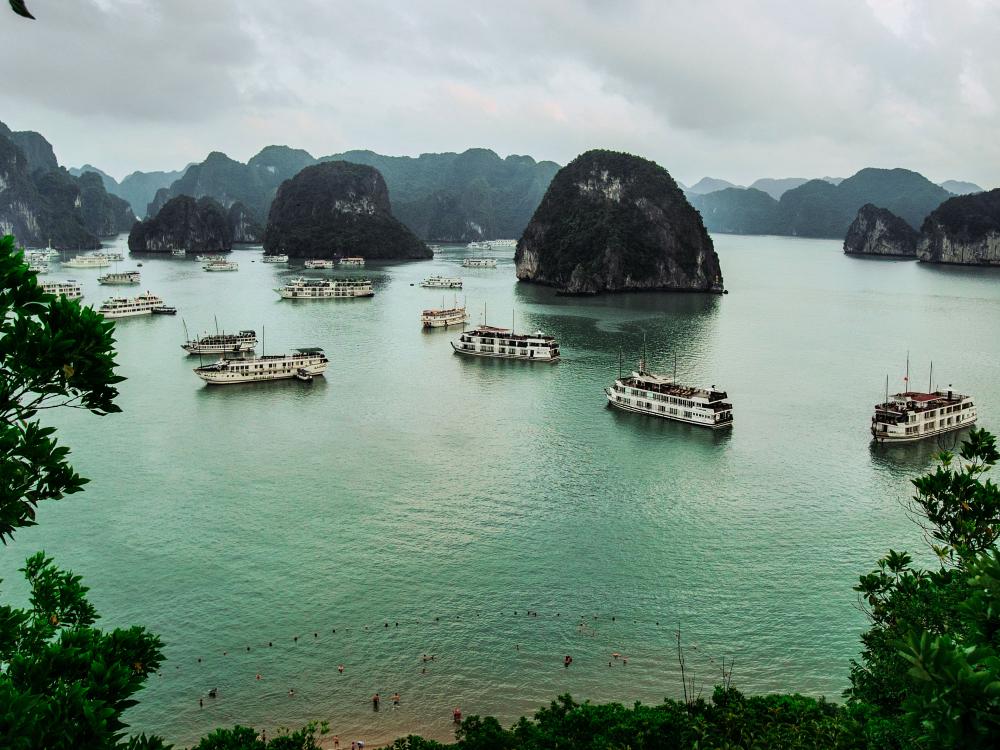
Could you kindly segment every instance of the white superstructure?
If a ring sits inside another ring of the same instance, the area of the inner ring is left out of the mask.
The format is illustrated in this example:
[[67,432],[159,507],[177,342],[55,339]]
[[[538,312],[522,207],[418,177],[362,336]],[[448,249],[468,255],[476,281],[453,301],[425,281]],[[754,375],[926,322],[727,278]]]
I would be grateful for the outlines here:
[[73,279],[64,281],[48,282],[40,284],[44,293],[58,295],[63,295],[70,299],[79,299],[83,297],[82,292],[81,285]]
[[365,267],[365,259],[362,257],[355,256],[353,257],[344,257],[338,262],[341,267]]
[[957,393],[949,387],[945,390],[938,389],[932,392],[920,392],[910,391],[894,394],[881,403],[876,405],[871,424],[871,434],[877,442],[910,442],[971,426],[976,422],[977,414],[973,396]]
[[261,262],[268,263],[289,263],[289,256],[286,254],[264,254]]
[[195,256],[196,261],[203,263],[218,260],[224,260],[223,256],[218,254],[202,254]]
[[211,272],[234,271],[238,271],[238,264],[235,262],[222,259],[214,259],[203,264],[203,270]]
[[282,287],[274,289],[284,299],[323,299],[369,297],[373,296],[372,282],[368,279],[313,279],[300,277],[291,280]]
[[604,389],[610,405],[623,410],[717,429],[730,427],[733,423],[732,404],[727,402],[727,393],[714,387],[705,388],[678,384],[669,376],[646,372],[644,361],[640,361],[639,370],[633,372],[627,377],[618,377],[613,385]]
[[537,330],[534,334],[516,334],[509,329],[484,325],[463,333],[458,339],[452,342],[454,351],[464,355],[535,361],[557,361],[560,356],[559,346],[554,337]]
[[323,375],[328,365],[328,359],[321,348],[304,348],[293,350],[291,354],[271,355],[242,359],[222,359],[215,363],[193,369],[196,375],[211,384],[230,384],[296,378],[307,381],[318,375]]
[[421,282],[421,286],[427,288],[450,288],[461,289],[463,285],[463,280],[458,277],[431,276],[425,279]]
[[514,239],[496,239],[489,242],[490,248],[503,247],[515,247],[518,241]]
[[424,328],[448,327],[448,326],[465,324],[470,318],[464,306],[460,307],[456,306],[451,308],[435,308],[422,310],[421,321]]
[[97,311],[107,318],[119,318],[142,315],[151,314],[154,308],[163,307],[163,300],[149,291],[133,298],[113,297],[104,301]]
[[47,262],[41,262],[36,261],[28,263],[28,270],[36,274],[45,274],[49,272],[49,267]]
[[333,269],[336,263],[330,259],[310,259],[305,261],[304,266],[307,269]]
[[112,272],[98,277],[98,282],[103,285],[132,285],[140,283],[141,277],[139,271],[131,271],[129,272]]
[[115,262],[120,262],[124,260],[124,258],[121,252],[111,251],[104,251],[100,253],[110,261]]
[[186,257],[186,250],[182,248],[176,248],[171,250],[171,255],[175,257]]
[[111,260],[106,256],[102,254],[86,254],[84,255],[78,255],[71,259],[63,263],[63,267],[74,268],[103,268],[111,265]]
[[219,354],[244,352],[253,350],[257,343],[257,338],[254,330],[243,330],[236,333],[227,333],[205,334],[201,337],[189,340],[183,344],[182,348],[190,354]]
[[463,267],[472,268],[495,268],[497,265],[497,261],[493,258],[477,257],[471,258],[465,258],[462,263]]
[[491,243],[488,241],[471,241],[466,246],[467,249],[491,249]]

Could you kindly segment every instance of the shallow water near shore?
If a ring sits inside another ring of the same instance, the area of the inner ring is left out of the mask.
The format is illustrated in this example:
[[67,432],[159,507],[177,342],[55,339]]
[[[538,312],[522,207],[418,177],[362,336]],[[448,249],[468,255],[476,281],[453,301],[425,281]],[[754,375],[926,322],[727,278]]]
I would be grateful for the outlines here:
[[[514,282],[512,247],[498,253],[498,269],[461,269],[462,248],[444,248],[432,261],[369,266],[376,297],[343,301],[281,301],[272,290],[294,271],[260,261],[260,248],[236,250],[237,273],[205,273],[193,259],[143,257],[143,285],[180,310],[178,316],[126,319],[117,324],[123,414],[100,418],[76,412],[56,417],[77,471],[92,479],[84,493],[41,506],[38,527],[22,531],[0,555],[4,590],[24,599],[18,566],[39,548],[84,577],[105,626],[143,624],[165,640],[166,662],[126,716],[133,726],[185,747],[216,726],[240,723],[269,729],[324,718],[343,742],[387,740],[410,732],[449,739],[452,707],[511,721],[567,691],[579,699],[653,702],[680,695],[675,632],[680,625],[696,684],[709,694],[725,659],[735,659],[734,685],[746,692],[793,691],[839,699],[865,623],[851,587],[890,548],[923,552],[921,537],[898,503],[943,444],[872,447],[867,426],[888,374],[899,391],[908,349],[914,386],[924,388],[931,358],[937,383],[975,394],[982,427],[1000,430],[1000,272],[845,257],[835,241],[715,235],[728,296],[641,294],[580,298]],[[735,428],[721,433],[609,410],[601,389],[617,375],[619,346],[633,365],[645,333],[651,368],[669,372],[676,354],[679,381],[724,387],[734,404]],[[216,326],[257,329],[269,354],[297,346],[323,346],[332,361],[325,379],[212,388],[192,375],[199,358],[183,355],[184,321],[193,335]],[[564,360],[551,365],[460,358],[449,347],[458,330],[422,332],[418,313],[456,295],[418,287],[431,274],[460,275],[474,323],[486,305],[490,323],[544,331],[559,338]],[[128,288],[98,286],[99,270],[57,269],[45,279],[80,279],[89,305]],[[374,713],[369,697],[378,690],[383,708]]]

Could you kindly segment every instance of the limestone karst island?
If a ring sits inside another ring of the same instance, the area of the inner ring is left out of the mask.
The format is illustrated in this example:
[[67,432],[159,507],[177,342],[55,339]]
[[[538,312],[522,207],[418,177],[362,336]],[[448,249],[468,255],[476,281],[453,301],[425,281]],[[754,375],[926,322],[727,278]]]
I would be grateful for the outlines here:
[[0,277],[0,750],[992,750],[1000,746],[1000,167],[996,5],[987,2],[707,3],[385,3],[153,0],[11,0],[0,7]]

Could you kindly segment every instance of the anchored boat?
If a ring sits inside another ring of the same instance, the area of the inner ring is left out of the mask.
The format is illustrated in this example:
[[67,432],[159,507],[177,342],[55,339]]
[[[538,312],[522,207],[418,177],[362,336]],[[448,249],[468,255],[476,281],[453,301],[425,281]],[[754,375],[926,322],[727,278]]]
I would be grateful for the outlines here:
[[537,330],[532,334],[516,334],[510,329],[484,325],[465,332],[456,340],[452,342],[453,350],[460,354],[471,356],[554,362],[560,358],[559,344],[554,337]]
[[274,289],[283,299],[328,299],[370,297],[374,294],[371,281],[367,279],[312,279],[299,277],[291,280],[282,287]]
[[217,354],[236,353],[252,351],[257,343],[257,338],[254,330],[243,330],[236,333],[226,333],[206,334],[198,338],[191,339],[184,343],[181,347],[190,354]]
[[461,289],[463,285],[463,280],[458,277],[431,276],[425,279],[421,282],[421,286],[427,288],[450,288]]
[[270,355],[252,358],[238,359],[222,359],[214,363],[194,368],[195,374],[210,384],[230,384],[295,378],[307,381],[318,375],[323,375],[328,365],[328,359],[321,348],[302,348],[293,350],[291,354]]
[[904,380],[907,390],[890,396],[887,376],[884,402],[876,404],[871,424],[871,433],[875,441],[882,443],[910,442],[969,427],[976,422],[977,412],[973,397],[956,391],[949,385],[946,390],[933,388],[933,363],[931,365],[927,392],[909,390],[909,357]]
[[150,292],[146,292],[133,298],[115,297],[105,300],[97,311],[107,318],[119,318],[150,314],[156,309],[164,306],[162,299]]
[[48,282],[41,284],[42,289],[46,294],[62,295],[70,299],[79,299],[83,296],[80,284],[74,280],[65,280],[67,281]]
[[132,285],[140,283],[140,273],[137,271],[131,271],[129,272],[112,272],[98,277],[98,282],[103,285]]

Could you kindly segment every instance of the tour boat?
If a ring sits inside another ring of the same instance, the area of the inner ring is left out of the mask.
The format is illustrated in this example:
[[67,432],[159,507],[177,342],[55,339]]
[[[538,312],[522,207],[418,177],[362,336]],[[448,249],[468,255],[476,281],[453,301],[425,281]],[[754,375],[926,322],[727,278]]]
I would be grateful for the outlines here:
[[262,260],[265,263],[287,263],[289,260],[289,256],[286,254],[264,254]]
[[219,260],[223,260],[223,256],[218,254],[203,254],[201,255],[196,255],[195,257],[196,261],[202,263]]
[[79,299],[83,297],[82,292],[81,285],[74,280],[65,280],[67,281],[48,282],[41,284],[42,289],[44,293],[58,295],[62,295],[70,299]]
[[339,262],[340,267],[365,267],[365,259],[362,257],[344,257]]
[[78,255],[71,259],[63,263],[63,267],[74,268],[102,268],[110,266],[111,262],[109,258],[102,254],[86,254],[84,255]]
[[491,249],[491,243],[488,241],[471,241],[466,246],[467,249]]
[[472,257],[463,259],[462,266],[469,268],[496,268],[498,262],[493,258],[477,257],[473,258]]
[[190,354],[219,354],[252,351],[257,343],[257,338],[254,330],[243,330],[236,333],[227,333],[205,334],[199,338],[191,339],[183,344],[182,348]]
[[60,258],[61,254],[59,250],[52,248],[51,244],[51,240],[49,240],[47,246],[44,251],[49,258]]
[[512,239],[499,239],[497,240],[492,240],[488,243],[492,249],[499,246],[508,247],[515,247],[518,240]]
[[36,274],[45,274],[49,272],[49,267],[47,262],[39,262],[29,262],[28,266],[28,270]]
[[112,262],[120,262],[124,260],[122,253],[118,252],[109,252],[105,251],[100,253],[102,255]]
[[113,297],[104,301],[97,311],[107,318],[118,318],[148,314],[152,313],[154,308],[163,306],[163,300],[148,291],[133,298]]
[[211,272],[232,271],[237,271],[239,267],[237,263],[232,261],[228,261],[224,259],[219,259],[215,260],[211,260],[203,264],[203,270]]
[[434,308],[422,310],[421,321],[424,328],[447,327],[453,325],[461,325],[469,321],[469,317],[465,307],[460,307],[456,306],[451,308]]
[[301,348],[295,350],[290,354],[270,355],[240,359],[222,359],[217,362],[195,368],[194,373],[210,384],[229,384],[293,378],[308,381],[318,375],[323,375],[328,365],[328,359],[321,348]]
[[[876,441],[893,443],[910,442],[965,428],[974,424],[978,416],[973,397],[954,391],[950,384],[947,389],[932,389],[933,377],[933,365],[931,365],[928,392],[907,390],[890,396],[888,392],[888,376],[886,380],[886,392],[884,402],[876,404],[871,423],[871,434]],[[903,382],[909,386],[909,362],[907,358],[907,372]]]
[[632,371],[628,377],[619,376],[613,385],[604,389],[610,405],[621,410],[640,413],[661,418],[718,429],[731,427],[733,422],[732,404],[726,401],[727,393],[712,386],[708,388],[677,384],[672,376],[657,374],[646,371],[645,357],[639,361],[639,371]]
[[50,257],[46,251],[28,250],[24,252],[23,260],[30,265],[48,265]]
[[374,294],[371,281],[367,279],[320,279],[296,278],[291,280],[282,287],[274,289],[284,299],[320,299],[370,297]]
[[335,265],[334,261],[330,259],[311,259],[305,261],[304,266],[308,269],[332,269]]
[[186,250],[182,248],[176,248],[171,250],[171,255],[175,257],[186,257]]
[[455,288],[460,289],[463,285],[462,279],[457,277],[453,277],[431,276],[421,282],[421,286],[427,288]]
[[102,276],[98,277],[98,282],[103,285],[131,285],[140,283],[140,273],[137,271],[131,271],[129,272],[114,272],[108,273]]
[[160,306],[153,307],[151,311],[152,314],[163,315],[176,315],[177,311],[176,307],[164,305],[158,305]]
[[559,346],[554,337],[537,330],[534,334],[516,334],[509,329],[484,325],[464,333],[451,344],[455,352],[465,355],[498,358],[554,362],[560,358]]

